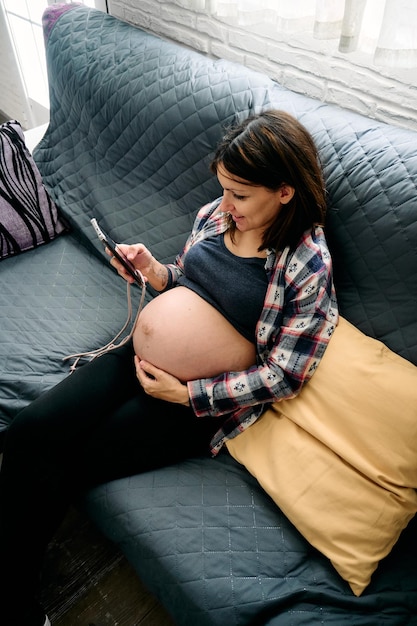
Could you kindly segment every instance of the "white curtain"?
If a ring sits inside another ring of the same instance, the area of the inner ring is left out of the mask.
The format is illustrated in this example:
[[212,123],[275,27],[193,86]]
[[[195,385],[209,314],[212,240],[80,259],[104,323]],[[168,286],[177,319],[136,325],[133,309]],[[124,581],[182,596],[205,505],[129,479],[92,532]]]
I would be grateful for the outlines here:
[[252,30],[267,37],[283,38],[295,33],[307,33],[319,40],[335,40],[339,52],[346,53],[357,51],[372,54],[374,64],[388,67],[417,68],[417,0],[211,0],[212,14],[227,23]]
[[[386,0],[384,16],[375,53],[375,63],[395,67],[417,68],[417,4],[416,0]],[[394,24],[394,28],[390,27]]]

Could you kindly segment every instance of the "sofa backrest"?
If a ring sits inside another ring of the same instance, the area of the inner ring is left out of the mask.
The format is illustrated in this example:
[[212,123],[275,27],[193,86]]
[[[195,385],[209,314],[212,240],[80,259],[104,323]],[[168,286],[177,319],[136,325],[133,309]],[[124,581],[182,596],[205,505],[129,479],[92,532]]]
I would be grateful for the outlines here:
[[80,6],[59,14],[53,6],[44,13],[52,123],[34,155],[46,184],[61,210],[90,245],[97,246],[89,221],[94,216],[117,241],[143,241],[161,261],[171,261],[182,245],[198,208],[221,193],[216,180],[209,172],[210,155],[227,125],[254,112],[271,107],[285,109],[300,119],[315,137],[322,158],[328,192],[327,234],[335,264],[335,279],[342,314],[368,334],[383,340],[390,347],[417,365],[417,134],[365,118],[289,91],[263,75],[222,60],[214,60],[161,39],[103,13]]
[[65,215],[90,238],[95,239],[88,219],[94,216],[117,241],[143,240],[160,260],[171,260],[179,251],[189,231],[197,208],[221,194],[220,188],[209,170],[210,155],[224,131],[235,119],[262,109],[272,83],[268,78],[235,65],[209,59],[146,33],[101,12],[80,6],[62,13],[51,29],[50,20],[56,20],[56,8],[46,10],[47,36],[47,63],[50,88],[51,124],[35,155],[45,181]]

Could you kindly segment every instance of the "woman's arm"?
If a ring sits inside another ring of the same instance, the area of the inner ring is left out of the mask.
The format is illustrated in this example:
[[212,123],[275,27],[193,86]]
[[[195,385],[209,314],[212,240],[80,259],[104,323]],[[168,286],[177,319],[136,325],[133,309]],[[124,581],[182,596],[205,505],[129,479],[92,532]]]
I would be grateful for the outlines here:
[[277,263],[271,279],[262,315],[257,327],[257,346],[259,363],[245,372],[226,373],[213,379],[189,381],[188,388],[191,404],[197,416],[205,416],[226,414],[244,408],[293,397],[298,394],[301,388],[314,373],[324,353],[338,320],[338,314],[332,278],[331,261],[324,238],[319,230],[319,239],[307,241],[291,255]]
[[[199,239],[201,231],[205,227],[205,235],[214,234],[220,229],[224,229],[222,224],[214,221],[210,222],[209,219],[215,212],[220,203],[221,197],[212,202],[202,207],[199,211],[194,222],[192,230],[181,252],[176,258],[174,263],[164,264],[159,262],[143,244],[118,244],[118,248],[133,264],[142,274],[154,289],[160,292],[175,286],[179,277],[183,272],[183,258],[191,246]],[[122,277],[129,282],[133,282],[132,277],[126,272],[121,264],[113,257],[110,262]],[[112,254],[108,251],[110,257]]]

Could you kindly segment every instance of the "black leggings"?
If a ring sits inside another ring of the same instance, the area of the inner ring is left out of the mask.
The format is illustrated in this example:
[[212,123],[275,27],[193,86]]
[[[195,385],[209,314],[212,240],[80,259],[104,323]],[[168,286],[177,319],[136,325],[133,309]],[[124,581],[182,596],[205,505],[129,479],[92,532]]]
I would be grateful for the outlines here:
[[144,393],[136,377],[133,362],[133,350],[130,344],[103,356],[76,371],[54,388],[36,400],[15,418],[7,432],[0,481],[0,592],[0,623],[2,623],[2,604],[15,595],[19,602],[34,593],[44,552],[72,500],[89,487],[114,479],[168,465],[193,456],[208,455],[210,440],[221,424],[220,419],[197,419],[191,408],[154,399]]

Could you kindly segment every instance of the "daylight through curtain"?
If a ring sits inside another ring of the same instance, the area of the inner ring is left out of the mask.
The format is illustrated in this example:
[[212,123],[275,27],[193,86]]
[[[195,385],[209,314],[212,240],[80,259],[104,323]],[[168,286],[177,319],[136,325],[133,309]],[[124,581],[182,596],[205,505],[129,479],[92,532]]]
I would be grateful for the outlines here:
[[281,39],[293,33],[310,33],[315,39],[328,40],[335,40],[339,51],[343,53],[358,51],[365,52],[372,55],[375,64],[389,67],[410,68],[417,67],[417,0],[221,0],[211,0],[212,13],[220,19],[243,28],[249,28],[268,37]]

